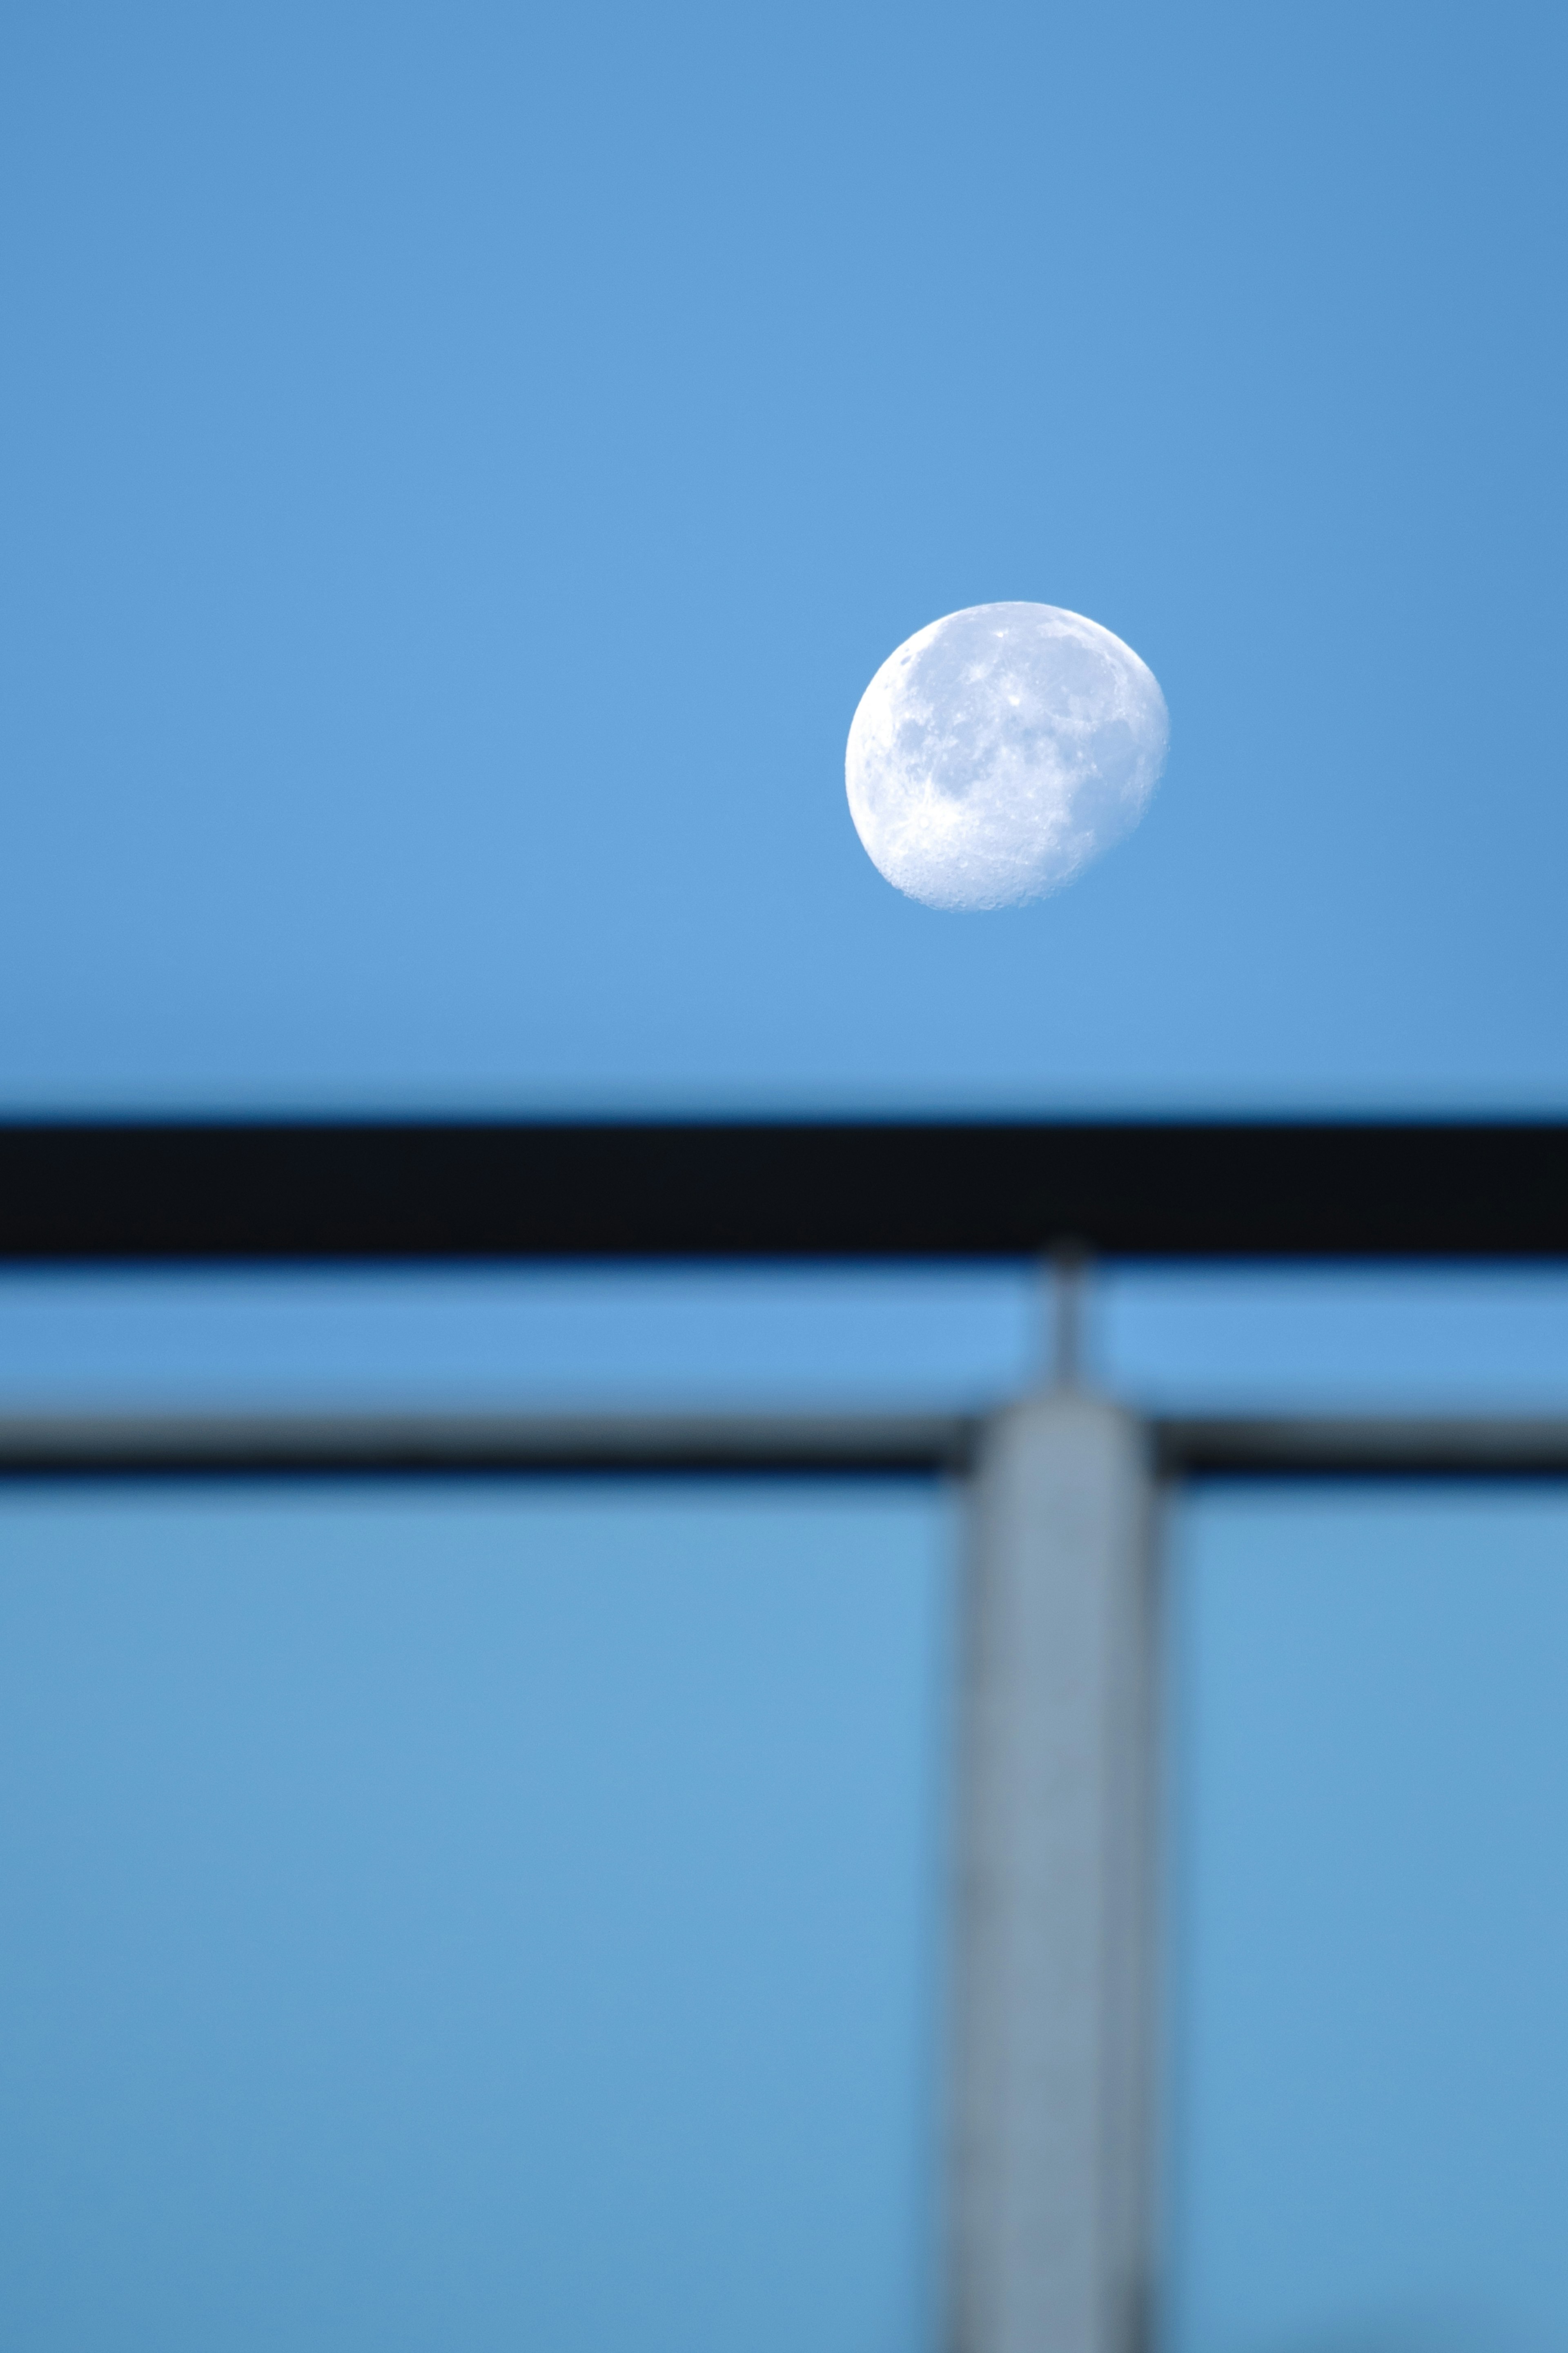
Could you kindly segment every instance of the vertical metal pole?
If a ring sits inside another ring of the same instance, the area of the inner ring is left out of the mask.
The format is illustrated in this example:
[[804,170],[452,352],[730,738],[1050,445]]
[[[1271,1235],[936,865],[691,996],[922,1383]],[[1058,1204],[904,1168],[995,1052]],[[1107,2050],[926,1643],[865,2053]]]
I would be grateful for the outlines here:
[[950,2267],[952,2353],[1137,2353],[1145,2335],[1148,2297],[1154,1624],[1151,1479],[1142,1428],[1116,1407],[1065,1385],[1000,1412],[987,1430],[975,1479],[964,1613],[958,1834],[958,1919]]

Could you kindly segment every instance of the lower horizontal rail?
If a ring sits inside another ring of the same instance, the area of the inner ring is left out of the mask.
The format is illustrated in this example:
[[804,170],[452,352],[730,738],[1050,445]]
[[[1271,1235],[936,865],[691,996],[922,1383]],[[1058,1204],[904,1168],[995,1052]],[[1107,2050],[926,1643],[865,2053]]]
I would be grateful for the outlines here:
[[[971,1466],[983,1420],[974,1414],[865,1413],[623,1413],[80,1414],[0,1416],[0,1476],[337,1474],[953,1475]],[[1155,1417],[1147,1425],[1155,1464],[1165,1476],[1568,1476],[1568,1417]]]
[[0,1416],[0,1475],[340,1473],[904,1474],[938,1475],[966,1468],[976,1424],[968,1417],[941,1415],[404,1414]]
[[1171,1475],[1404,1477],[1568,1476],[1568,1417],[1279,1417],[1166,1418],[1152,1423],[1157,1462]]

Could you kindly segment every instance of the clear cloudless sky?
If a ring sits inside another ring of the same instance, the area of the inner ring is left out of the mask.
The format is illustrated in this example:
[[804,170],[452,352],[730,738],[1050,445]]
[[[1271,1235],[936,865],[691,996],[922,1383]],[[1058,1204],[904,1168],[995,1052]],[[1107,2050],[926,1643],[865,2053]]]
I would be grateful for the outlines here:
[[[22,1106],[1561,1105],[1568,1095],[1563,519],[1563,22],[1556,7],[973,5],[85,7],[12,8],[0,30],[0,1101]],[[989,598],[1044,598],[1094,615],[1149,659],[1173,715],[1168,777],[1140,833],[1058,900],[999,916],[939,915],[900,900],[864,859],[843,801],[842,745],[860,691],[893,646],[936,615]]]
[[[0,1109],[1568,1109],[1563,243],[1566,13],[1556,6],[890,5],[48,5],[0,13]],[[935,2340],[933,2187],[952,1515],[921,1494],[71,1491],[0,1497],[0,1874],[21,1927],[1,1948],[0,2314],[36,2353],[545,2346],[574,2353],[910,2353]],[[1166,2334],[1171,2353],[1560,2353],[1568,2341],[1564,1509],[1561,1496],[1198,1494],[1172,1551],[1173,1867]],[[792,1279],[13,1276],[0,1289],[0,1388],[11,1409],[79,1403],[989,1400],[1026,1379],[1038,1318],[1020,1271]],[[1110,625],[1152,665],[1173,721],[1168,776],[1140,831],[1059,898],[1001,915],[940,915],[899,898],[864,858],[843,798],[844,738],[875,668],[927,620],[998,597],[1056,601]],[[1501,1279],[1114,1276],[1095,1326],[1105,1377],[1138,1402],[1561,1406],[1568,1386],[1563,1287],[1526,1271]]]

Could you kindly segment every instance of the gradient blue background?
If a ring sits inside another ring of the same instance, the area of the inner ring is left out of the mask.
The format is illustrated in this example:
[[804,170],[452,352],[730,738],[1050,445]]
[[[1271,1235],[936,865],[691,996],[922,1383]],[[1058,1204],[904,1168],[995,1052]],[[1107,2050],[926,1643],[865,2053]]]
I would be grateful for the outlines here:
[[[0,34],[0,1098],[14,1103],[574,1104],[1562,1103],[1568,1092],[1562,535],[1563,16],[1556,7],[312,6],[81,8],[10,10]],[[1055,600],[1104,620],[1152,662],[1173,714],[1168,781],[1139,836],[1057,902],[1000,917],[943,917],[900,901],[864,860],[842,797],[842,744],[863,685],[905,635],[944,610],[994,597]]]
[[1568,1506],[1561,1489],[1259,1484],[1198,1490],[1174,1533],[1171,2157],[1167,2183],[1167,2312],[1177,2353],[1553,2353],[1568,2337],[1568,1874],[1563,1868],[1568,1805]]
[[[83,7],[0,24],[0,1108],[1507,1107],[1568,1103],[1563,720],[1563,15],[1554,7]],[[0,1512],[2,2319],[38,2353],[324,2344],[356,2353],[541,2339],[567,2349],[904,2353],[929,2341],[948,1518],[910,1497],[279,1496],[12,1493]],[[1564,1512],[1559,1500],[1203,1498],[1174,1556],[1170,2321],[1179,2353],[1552,2353],[1564,2343]],[[4,1405],[854,1400],[984,1405],[1029,1377],[1039,1321],[1022,1272],[896,1277],[5,1278],[0,1292]],[[923,621],[990,597],[1045,597],[1106,621],[1153,665],[1174,723],[1170,774],[1141,832],[1059,900],[995,918],[939,916],[898,899],[865,861],[843,806],[843,738],[873,669]],[[1141,1403],[1568,1404],[1563,1282],[1114,1275],[1095,1333],[1100,1377]]]
[[950,1513],[925,1490],[732,1483],[598,1490],[575,1482],[9,1489],[0,1518],[0,2342],[35,2353],[514,2353],[514,2349],[895,2353],[926,2340],[932,2263],[933,1992]]
[[[39,2353],[255,2353],[281,2342],[340,2353],[466,2347],[912,2353],[940,2344],[937,2177],[954,1498],[913,1484],[306,1483],[13,1484],[0,1503],[0,2337]],[[1566,2034],[1568,1504],[1559,1491],[1240,1485],[1191,1494],[1170,1528],[1167,2020],[1161,2340],[1174,2353],[1553,2353],[1568,2324]]]

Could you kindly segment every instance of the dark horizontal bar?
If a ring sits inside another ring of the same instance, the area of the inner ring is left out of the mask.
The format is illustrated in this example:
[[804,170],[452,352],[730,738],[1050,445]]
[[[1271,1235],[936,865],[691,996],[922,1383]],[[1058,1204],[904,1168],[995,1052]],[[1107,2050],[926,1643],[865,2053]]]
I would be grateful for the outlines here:
[[[70,1416],[0,1418],[0,1476],[658,1474],[693,1475],[952,1475],[973,1468],[983,1421],[966,1415],[618,1415],[384,1416]],[[1358,1419],[1281,1418],[1157,1419],[1149,1424],[1153,1461],[1164,1476],[1568,1477],[1568,1419]]]
[[1152,1424],[1156,1461],[1168,1474],[1186,1476],[1568,1477],[1568,1417],[1432,1418],[1237,1417],[1205,1419],[1166,1418]]
[[1073,1243],[1111,1258],[1550,1258],[1568,1255],[1568,1124],[1545,1123],[1121,1122],[1089,1123],[432,1123],[21,1124],[0,1124],[0,1258],[15,1261],[1005,1258]]
[[616,1473],[936,1475],[967,1467],[975,1424],[966,1417],[936,1415],[355,1415],[0,1416],[0,1476],[128,1475]]

